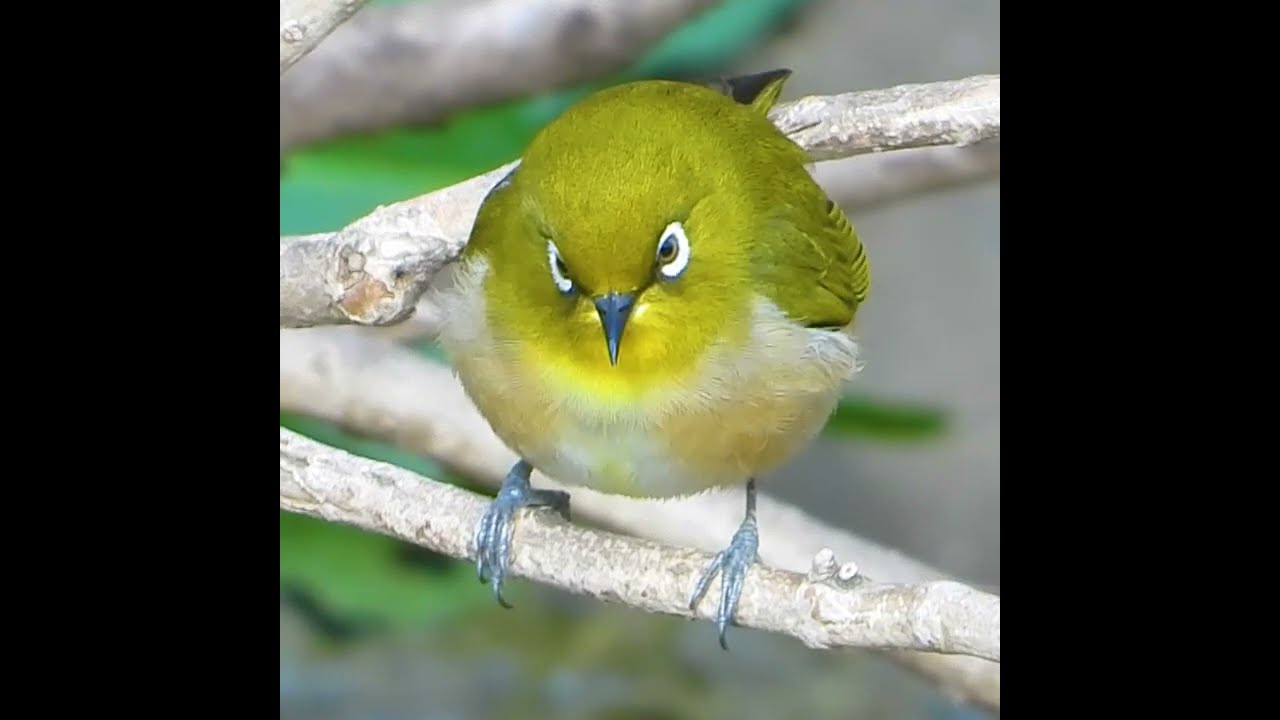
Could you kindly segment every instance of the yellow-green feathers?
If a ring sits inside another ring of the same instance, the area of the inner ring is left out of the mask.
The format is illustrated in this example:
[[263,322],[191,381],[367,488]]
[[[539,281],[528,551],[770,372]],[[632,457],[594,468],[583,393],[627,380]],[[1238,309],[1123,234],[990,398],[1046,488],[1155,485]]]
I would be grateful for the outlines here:
[[[766,118],[789,73],[778,71],[728,80],[716,87],[648,80],[603,90],[569,109],[535,136],[517,169],[495,187],[482,205],[458,270],[458,289],[442,301],[447,322],[440,336],[468,393],[502,440],[535,466],[562,481],[630,495],[670,496],[738,482],[776,467],[819,432],[857,363],[857,347],[848,330],[870,286],[865,252],[850,223],[808,174],[809,157]],[[634,299],[614,364],[605,343],[603,300],[623,295]]]
[[[646,81],[606,89],[571,108],[537,134],[512,176],[492,193],[480,211],[467,254],[484,255],[489,263],[489,318],[498,337],[524,343],[566,374],[599,379],[601,392],[634,396],[656,383],[675,380],[691,372],[712,343],[722,339],[746,341],[752,297],[765,296],[800,324],[837,327],[848,324],[866,293],[868,278],[862,246],[846,219],[807,174],[807,155],[778,131],[765,117],[790,72],[778,71],[728,80],[719,90],[682,82]],[[611,367],[590,297],[610,291],[639,292],[638,308],[627,329],[617,367]],[[679,221],[690,243],[690,264],[678,279],[664,279],[655,273],[655,257],[664,227]],[[553,244],[575,292],[561,293],[552,277],[549,243]]]
[[[762,221],[761,236],[773,239],[757,247],[754,275],[769,297],[792,319],[809,327],[843,328],[852,322],[858,306],[865,301],[870,285],[869,269],[864,248],[853,227],[837,204],[829,199],[815,183],[799,181],[780,190]],[[782,69],[725,80],[721,90],[764,117],[771,110],[790,74],[789,70]]]

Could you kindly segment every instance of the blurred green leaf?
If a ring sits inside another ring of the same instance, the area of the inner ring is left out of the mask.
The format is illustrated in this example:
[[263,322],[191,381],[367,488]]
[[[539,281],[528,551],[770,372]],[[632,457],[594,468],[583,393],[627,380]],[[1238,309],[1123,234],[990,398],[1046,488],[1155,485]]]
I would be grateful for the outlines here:
[[440,345],[433,339],[422,339],[405,345],[422,356],[440,364],[448,364],[448,356]]
[[813,0],[731,0],[709,10],[678,28],[660,42],[624,73],[624,77],[671,76],[700,75],[718,70],[765,39],[781,25],[806,6]]
[[286,160],[281,180],[281,234],[302,234],[329,231],[342,226],[371,211],[375,206],[412,197],[463,180],[515,158],[542,123],[528,121],[518,106],[507,104],[470,111],[430,129],[395,129],[372,135],[353,137],[292,153]]
[[431,570],[423,567],[421,562],[405,562],[404,542],[349,526],[280,511],[280,570],[282,590],[301,591],[312,597],[324,614],[355,624],[387,628],[421,626],[440,621],[490,599],[479,586],[468,562],[453,561]]
[[885,440],[909,441],[930,439],[940,436],[945,429],[945,413],[940,409],[928,406],[892,403],[863,397],[846,397],[840,401],[834,414],[824,429],[825,434],[841,436],[859,436]]

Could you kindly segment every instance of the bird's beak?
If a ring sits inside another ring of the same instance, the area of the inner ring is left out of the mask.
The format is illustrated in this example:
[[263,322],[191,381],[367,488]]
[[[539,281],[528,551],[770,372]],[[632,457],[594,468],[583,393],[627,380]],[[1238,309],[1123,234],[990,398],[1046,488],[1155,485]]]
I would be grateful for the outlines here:
[[611,293],[595,298],[594,303],[599,315],[606,339],[611,364],[616,367],[620,343],[626,324],[634,304],[634,295],[627,293]]

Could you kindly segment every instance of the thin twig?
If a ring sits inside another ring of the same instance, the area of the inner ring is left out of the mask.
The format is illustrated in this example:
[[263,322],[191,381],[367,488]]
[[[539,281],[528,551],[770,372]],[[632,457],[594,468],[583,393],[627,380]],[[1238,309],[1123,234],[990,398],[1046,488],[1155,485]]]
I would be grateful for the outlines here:
[[355,14],[369,0],[280,0],[280,71],[282,75],[295,63],[307,54],[340,25]]
[[715,0],[436,0],[370,8],[340,29],[281,82],[280,139],[282,153],[301,145],[339,136],[435,122],[459,110],[510,99],[607,76],[626,66],[681,24],[719,1]]
[[[439,270],[456,257],[466,242],[480,202],[491,187],[515,164],[510,164],[433,193],[381,207],[336,233],[281,238],[281,327],[304,327],[327,324],[383,325],[403,321],[408,316]],[[972,78],[820,98],[807,98],[782,106],[773,116],[777,122],[795,130],[798,144],[830,160],[879,150],[967,143],[999,136],[999,76],[981,76]],[[834,120],[823,122],[821,113],[829,114]]]
[[[738,625],[791,635],[810,647],[890,648],[976,656],[999,662],[1000,598],[948,580],[908,585],[882,584],[864,578],[814,573],[811,578],[758,565],[751,569],[736,616]],[[480,496],[385,463],[365,459],[312,441],[284,428],[280,429],[281,509],[390,535],[457,558],[470,558],[472,533],[487,504]],[[549,585],[650,612],[712,618],[715,604],[703,604],[695,615],[686,608],[689,590],[711,557],[705,553],[680,549],[566,523],[546,513],[531,513],[517,524],[511,572]]]

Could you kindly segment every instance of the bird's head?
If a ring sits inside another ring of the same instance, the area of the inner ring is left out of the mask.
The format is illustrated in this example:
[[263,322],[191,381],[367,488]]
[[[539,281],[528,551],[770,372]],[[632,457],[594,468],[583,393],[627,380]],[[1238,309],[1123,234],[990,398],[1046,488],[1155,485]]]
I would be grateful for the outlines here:
[[753,141],[752,133],[773,131],[754,110],[715,90],[684,83],[645,82],[611,88],[574,107],[542,129],[524,153],[520,165],[492,190],[480,210],[467,252],[483,254],[489,266],[486,289],[488,319],[497,337],[518,339],[526,349],[554,359],[561,367],[608,383],[629,382],[634,388],[660,376],[671,378],[691,369],[715,342],[746,334],[754,294],[751,243],[767,242],[769,218],[756,209],[768,206],[754,165],[740,160],[738,148]]

